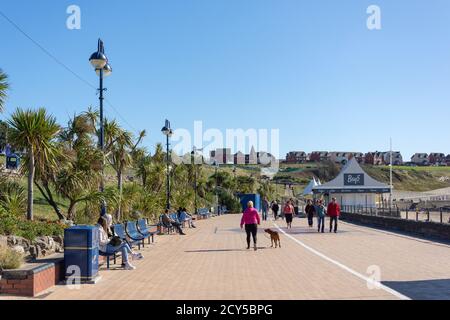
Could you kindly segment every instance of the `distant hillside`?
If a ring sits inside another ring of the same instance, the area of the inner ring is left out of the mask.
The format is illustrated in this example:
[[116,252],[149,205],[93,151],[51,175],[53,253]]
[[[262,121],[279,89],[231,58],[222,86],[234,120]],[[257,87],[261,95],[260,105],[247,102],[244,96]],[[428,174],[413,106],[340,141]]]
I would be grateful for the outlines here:
[[[402,166],[393,168],[393,183],[396,190],[416,191],[420,192],[433,190],[443,188],[450,187],[450,167],[405,167]],[[331,180],[338,175],[342,167],[341,165],[329,163],[321,164],[312,163],[310,164],[282,164],[280,168],[280,172],[275,176],[274,181],[281,183],[290,183],[298,185],[298,187],[305,187],[313,177],[319,178],[323,183]],[[377,180],[389,184],[389,166],[376,166],[362,165],[363,169],[371,176]]]

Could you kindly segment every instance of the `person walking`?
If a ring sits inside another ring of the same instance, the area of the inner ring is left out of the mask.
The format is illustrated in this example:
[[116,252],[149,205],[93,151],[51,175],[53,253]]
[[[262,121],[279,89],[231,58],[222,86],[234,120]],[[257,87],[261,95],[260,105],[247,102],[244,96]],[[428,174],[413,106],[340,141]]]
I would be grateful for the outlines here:
[[270,206],[269,202],[267,198],[268,197],[264,197],[262,204],[262,215],[263,221],[267,221],[268,215],[269,206]]
[[330,218],[330,233],[332,232],[333,226],[333,221],[334,223],[334,233],[338,233],[337,232],[338,219],[340,215],[340,207],[338,203],[336,202],[336,198],[333,197],[331,202],[328,205],[327,210],[327,214]]
[[324,205],[322,200],[317,200],[317,205],[315,209],[317,216],[318,228],[318,232],[320,232],[324,233],[325,216],[327,211]]
[[283,209],[283,212],[286,219],[287,227],[288,228],[292,228],[292,223],[294,212],[294,208],[290,200],[288,200],[285,205]]
[[308,222],[308,224],[310,228],[313,227],[313,219],[315,211],[315,209],[314,205],[313,205],[311,200],[308,200],[305,208],[305,212],[307,216]]
[[240,224],[242,230],[245,224],[245,229],[247,237],[247,249],[250,249],[250,237],[252,236],[253,238],[254,250],[257,251],[257,226],[260,225],[260,218],[258,212],[254,207],[253,201],[249,201],[246,208],[243,213]]
[[279,205],[278,204],[276,200],[273,203],[271,208],[274,216],[274,219],[277,220],[278,218]]

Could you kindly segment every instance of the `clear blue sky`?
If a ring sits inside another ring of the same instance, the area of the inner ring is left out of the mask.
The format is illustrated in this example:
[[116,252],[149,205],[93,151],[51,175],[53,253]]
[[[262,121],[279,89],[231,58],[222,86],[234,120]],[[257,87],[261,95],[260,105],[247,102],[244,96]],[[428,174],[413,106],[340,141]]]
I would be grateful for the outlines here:
[[[446,0],[370,0],[280,0],[248,0],[80,1],[26,1],[2,1],[0,9],[39,43],[83,78],[97,87],[98,80],[88,62],[89,55],[96,49],[98,36],[104,40],[106,51],[114,70],[113,75],[106,79],[107,97],[125,120],[106,104],[106,116],[117,119],[129,130],[146,129],[149,134],[144,143],[151,149],[163,139],[160,130],[166,117],[170,119],[173,127],[192,130],[194,120],[203,120],[205,128],[280,128],[281,156],[290,150],[368,151],[388,150],[390,135],[396,148],[408,159],[414,152],[450,152],[449,140],[450,98],[450,2]],[[45,107],[63,123],[68,117],[98,103],[95,91],[54,62],[0,16],[1,43],[0,66],[10,77],[11,89],[5,112],[0,118],[5,118],[17,107]],[[371,4],[380,5],[382,14],[382,31],[369,31],[366,26],[366,9]],[[66,8],[72,4],[81,6],[81,30],[67,30],[66,25]]]

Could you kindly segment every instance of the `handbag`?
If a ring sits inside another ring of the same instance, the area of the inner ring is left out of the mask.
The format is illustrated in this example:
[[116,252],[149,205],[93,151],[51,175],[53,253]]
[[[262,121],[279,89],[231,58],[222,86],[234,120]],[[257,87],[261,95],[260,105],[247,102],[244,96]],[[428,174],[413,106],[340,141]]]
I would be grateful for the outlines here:
[[117,236],[113,236],[110,241],[110,244],[114,247],[120,246],[122,244],[122,240]]

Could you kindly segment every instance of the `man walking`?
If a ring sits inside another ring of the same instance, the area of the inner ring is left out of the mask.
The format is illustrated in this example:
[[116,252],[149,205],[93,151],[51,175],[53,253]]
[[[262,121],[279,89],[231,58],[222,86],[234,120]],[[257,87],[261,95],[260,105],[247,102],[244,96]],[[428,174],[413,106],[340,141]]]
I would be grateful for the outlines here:
[[269,205],[270,205],[268,200],[267,197],[264,197],[262,204],[262,215],[263,221],[267,221],[268,215]]
[[274,215],[274,219],[277,220],[278,216],[279,206],[276,200],[275,200],[272,205],[272,208],[271,208]]
[[330,218],[330,233],[332,232],[333,226],[333,220],[334,222],[334,233],[337,233],[337,229],[338,219],[340,215],[340,207],[338,203],[336,202],[336,198],[333,197],[331,202],[328,204],[327,213]]
[[308,224],[310,228],[313,227],[313,219],[314,215],[316,212],[315,208],[310,199],[308,199],[307,204],[305,208],[305,212],[307,216],[308,220]]

